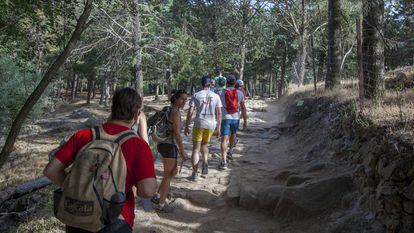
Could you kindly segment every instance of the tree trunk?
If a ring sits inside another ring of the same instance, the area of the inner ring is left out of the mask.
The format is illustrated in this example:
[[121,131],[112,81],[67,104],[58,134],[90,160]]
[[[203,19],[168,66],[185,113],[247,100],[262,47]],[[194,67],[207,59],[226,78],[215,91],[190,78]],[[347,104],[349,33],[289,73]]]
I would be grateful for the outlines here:
[[159,95],[160,83],[159,85],[158,80],[155,87],[155,100],[159,100],[160,98],[159,99]]
[[168,99],[172,98],[171,97],[172,85],[172,78],[171,69],[167,69],[166,71],[166,75],[167,91]]
[[241,29],[240,48],[240,58],[241,56],[240,65],[240,72],[239,76],[242,81],[244,77],[245,64],[247,45],[247,36],[248,24],[249,18],[248,20],[249,6],[249,1],[242,0],[244,1],[241,4],[242,17],[241,20]]
[[365,0],[363,3],[363,42],[362,53],[363,51],[364,94],[365,98],[377,101],[382,97],[384,89],[384,42],[382,37],[384,17],[384,0]]
[[341,0],[328,0],[328,50],[327,71],[325,81],[325,88],[330,89],[339,88],[340,84],[341,62],[342,59],[341,54],[341,45],[340,41],[341,31]]
[[269,85],[268,88],[268,97],[271,98],[272,91],[272,87],[273,79],[272,81],[273,76],[272,78],[272,73],[269,74],[269,78],[268,85]]
[[311,42],[310,45],[311,43],[311,49],[312,55],[311,53],[312,61],[312,66],[314,77],[313,84],[314,82],[314,92],[316,97],[317,91],[317,78],[316,69],[315,54],[314,41],[313,34],[310,38]]
[[287,44],[285,43],[284,51],[283,54],[282,59],[281,72],[280,81],[278,87],[278,94],[279,98],[283,96],[284,95],[284,91],[285,85],[286,84],[285,79],[287,61]]
[[299,41],[299,46],[294,67],[294,72],[296,76],[298,82],[298,86],[299,86],[303,85],[305,76],[306,63],[307,51],[306,46],[307,30],[305,27],[306,16],[305,5],[305,0],[302,0],[302,13],[300,30]]
[[81,77],[80,79],[79,75],[76,76],[76,82],[75,80],[76,84],[75,93],[75,97],[78,97],[79,96],[78,93],[82,94],[82,88]]
[[135,59],[135,74],[134,87],[137,92],[143,97],[144,96],[143,89],[143,83],[142,62],[142,47],[140,43],[141,43],[142,38],[141,23],[140,4],[142,4],[142,0],[133,0],[134,4],[133,33],[134,43],[133,43]]
[[73,101],[75,99],[76,95],[77,85],[78,75],[75,73],[74,73],[72,78],[71,93],[71,100]]
[[318,73],[317,78],[318,78],[317,82],[324,81],[324,78],[322,77],[325,77],[324,72],[324,67],[326,67],[325,63],[326,61],[325,59],[326,55],[324,50],[322,48],[319,52],[318,59]]
[[94,82],[95,82],[95,72],[93,71],[89,74],[87,88],[88,88],[87,99],[86,105],[90,104],[91,98],[92,98]]
[[357,43],[357,57],[358,67],[359,93],[359,98],[361,102],[364,98],[364,83],[363,64],[362,44],[362,23],[361,16],[358,16],[358,17],[356,20]]
[[76,27],[70,39],[65,48],[62,52],[48,69],[44,75],[42,79],[36,88],[28,98],[23,106],[20,110],[13,122],[12,127],[11,127],[4,146],[0,154],[0,167],[2,167],[8,158],[13,149],[13,147],[25,119],[41,96],[59,69],[66,60],[70,53],[72,51],[80,37],[83,31],[86,27],[89,16],[93,7],[93,0],[87,0],[85,4],[84,10],[77,22]]

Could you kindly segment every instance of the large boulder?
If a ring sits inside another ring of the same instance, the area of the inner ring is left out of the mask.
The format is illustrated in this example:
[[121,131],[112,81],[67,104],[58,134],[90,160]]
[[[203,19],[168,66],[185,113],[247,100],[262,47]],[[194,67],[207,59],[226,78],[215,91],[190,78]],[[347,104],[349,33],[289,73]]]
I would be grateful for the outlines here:
[[282,194],[286,187],[281,185],[273,185],[265,188],[258,193],[257,198],[258,205],[260,209],[270,212],[274,210],[282,195]]
[[87,118],[89,118],[93,116],[93,115],[89,109],[84,108],[81,108],[77,109],[73,110],[73,111],[69,117],[72,119]]
[[340,207],[343,196],[351,191],[354,186],[352,176],[349,174],[342,174],[337,176],[313,181],[300,186],[287,187],[281,197],[273,212],[273,216],[280,221],[287,222],[312,217],[316,215],[321,214],[328,210]]
[[241,186],[239,204],[239,206],[252,209],[257,207],[256,201],[257,203],[257,195],[258,193],[256,188],[250,185],[246,184]]
[[192,190],[187,193],[187,197],[190,202],[195,205],[202,206],[207,206],[217,200],[217,196],[216,196],[213,194],[204,190]]

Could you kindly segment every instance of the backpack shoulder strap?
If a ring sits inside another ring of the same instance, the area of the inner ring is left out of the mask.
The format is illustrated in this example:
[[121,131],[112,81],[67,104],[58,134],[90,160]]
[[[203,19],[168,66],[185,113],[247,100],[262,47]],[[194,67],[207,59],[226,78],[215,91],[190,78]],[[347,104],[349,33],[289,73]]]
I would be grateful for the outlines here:
[[127,130],[120,133],[121,134],[116,135],[117,137],[114,141],[114,142],[120,144],[118,145],[122,145],[125,142],[131,138],[135,137],[138,138],[138,136],[131,130]]
[[99,126],[94,126],[96,127],[91,128],[92,136],[92,140],[97,140],[101,139],[101,131]]

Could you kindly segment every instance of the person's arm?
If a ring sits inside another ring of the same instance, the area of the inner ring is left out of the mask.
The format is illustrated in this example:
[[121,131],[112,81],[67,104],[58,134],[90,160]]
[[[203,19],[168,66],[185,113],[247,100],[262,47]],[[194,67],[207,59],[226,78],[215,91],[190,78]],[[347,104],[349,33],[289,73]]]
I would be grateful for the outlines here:
[[55,158],[53,158],[47,165],[42,173],[54,183],[61,187],[66,177],[65,169],[65,165]]
[[194,109],[194,107],[192,106],[190,106],[187,113],[185,125],[184,133],[187,137],[188,136],[190,132],[189,127],[192,117]]
[[184,146],[182,138],[180,132],[180,113],[177,111],[173,111],[171,114],[171,119],[173,130],[173,136],[177,144],[181,157],[185,160],[188,158],[184,150]]
[[244,122],[243,124],[243,128],[246,128],[247,126],[247,113],[245,103],[244,101],[240,103],[241,110],[242,116]]
[[138,121],[139,129],[138,128],[139,135],[142,139],[148,143],[149,139],[148,141],[147,123],[147,120],[145,115],[144,112],[141,111]]
[[220,136],[221,127],[222,115],[221,107],[216,107],[216,116],[217,124],[216,129],[214,133],[216,137]]
[[151,178],[147,178],[143,179],[137,183],[137,195],[143,198],[148,198],[152,197],[155,193],[157,189],[157,183],[156,178],[150,177]]

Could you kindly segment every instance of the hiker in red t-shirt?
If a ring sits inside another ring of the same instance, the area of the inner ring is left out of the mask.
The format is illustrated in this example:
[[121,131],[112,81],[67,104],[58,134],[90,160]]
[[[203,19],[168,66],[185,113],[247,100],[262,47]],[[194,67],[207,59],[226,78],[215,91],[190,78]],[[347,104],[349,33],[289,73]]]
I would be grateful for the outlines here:
[[[132,187],[137,186],[139,197],[151,197],[156,191],[157,185],[152,153],[147,143],[139,137],[134,136],[129,138],[121,144],[121,148],[125,161],[126,169],[125,186],[126,200],[122,208],[121,214],[116,221],[111,224],[107,225],[98,232],[112,233],[113,232],[121,233],[132,232],[134,220],[134,208],[135,204],[134,197],[132,193]],[[138,119],[142,103],[142,99],[136,91],[131,88],[124,88],[115,92],[113,97],[110,120],[102,125],[102,127],[106,134],[112,135],[116,135],[122,132],[130,130],[132,126]],[[74,161],[77,154],[83,147],[91,141],[93,137],[91,129],[84,129],[76,132],[57,152],[54,159],[50,161],[44,170],[44,175],[61,188],[67,175],[65,168],[69,167]],[[82,229],[66,226],[66,232],[89,232]]]

